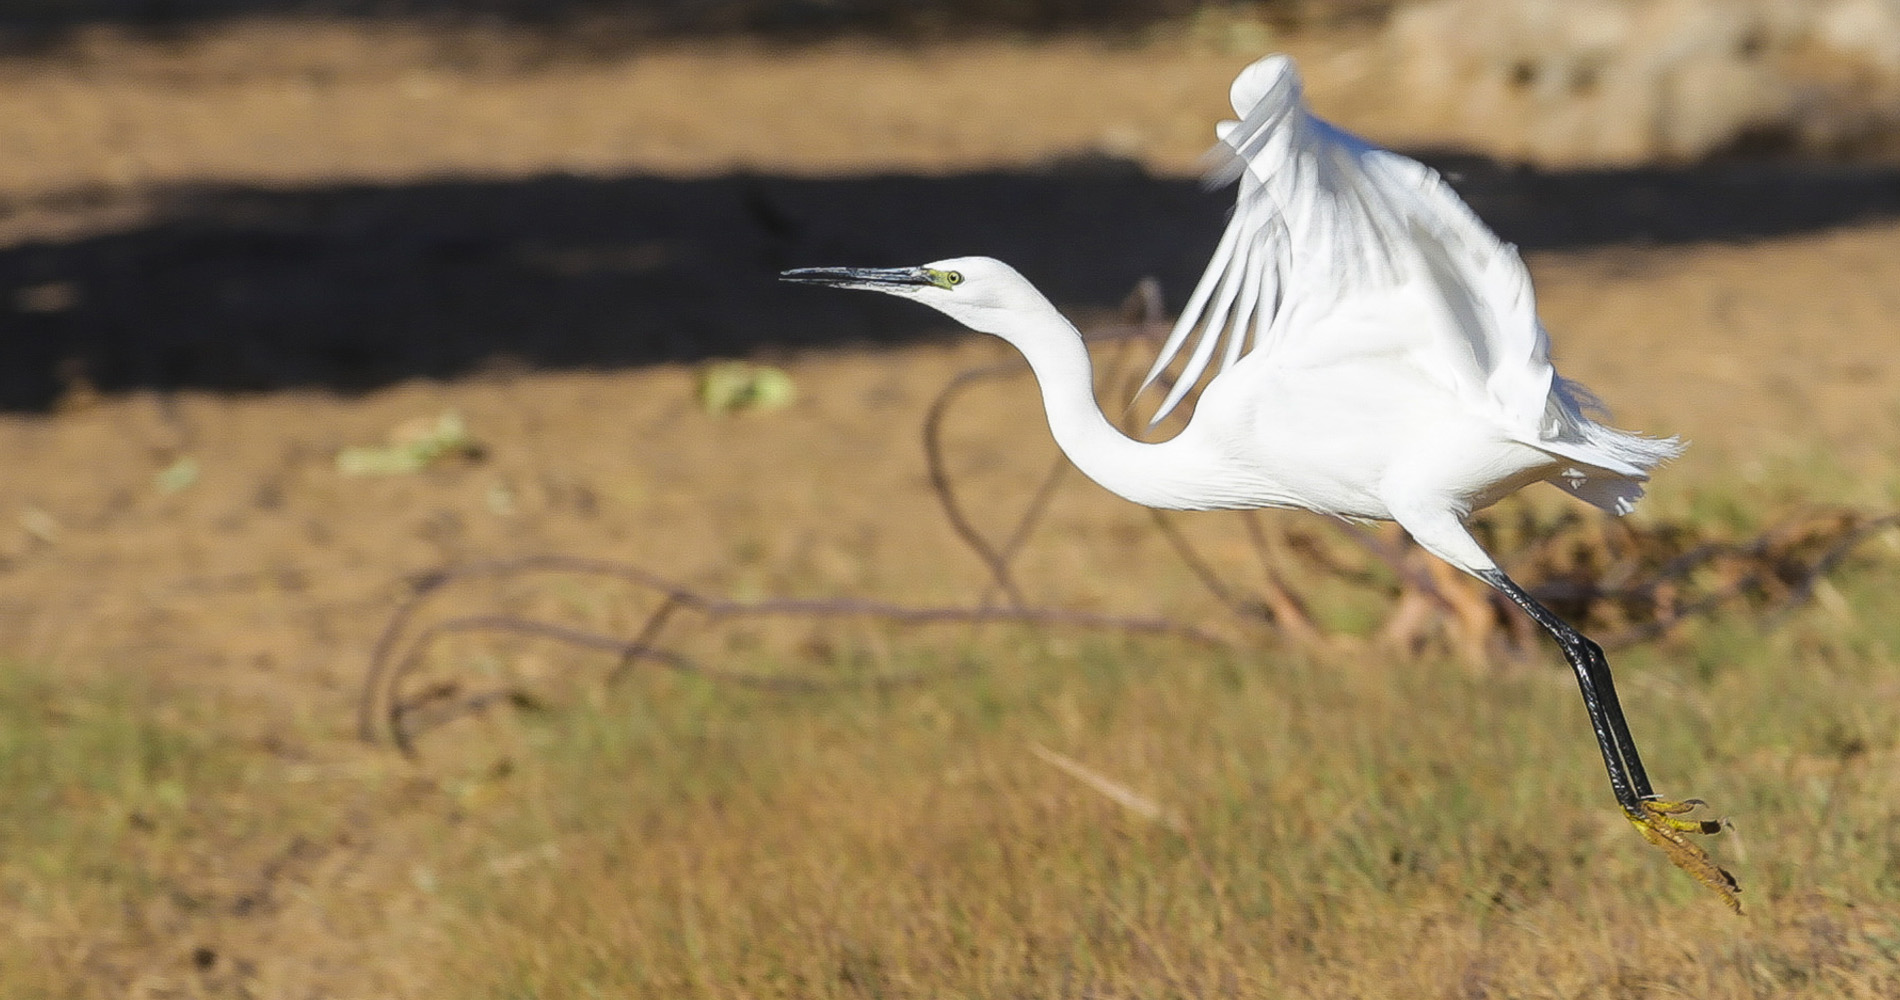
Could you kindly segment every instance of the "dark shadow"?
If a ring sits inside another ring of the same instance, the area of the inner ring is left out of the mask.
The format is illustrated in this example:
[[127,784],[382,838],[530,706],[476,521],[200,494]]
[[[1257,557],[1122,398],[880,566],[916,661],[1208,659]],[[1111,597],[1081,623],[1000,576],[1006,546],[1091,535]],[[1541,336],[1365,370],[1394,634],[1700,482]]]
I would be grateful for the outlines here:
[[1497,233],[1527,250],[1569,250],[1608,245],[1745,241],[1900,216],[1900,166],[1806,161],[1791,158],[1719,160],[1692,166],[1544,171],[1448,151],[1412,150],[1408,153],[1438,168]]
[[[168,192],[151,220],[121,233],[0,248],[0,408],[42,410],[76,377],[108,391],[193,388],[252,391],[309,385],[352,392],[415,376],[452,377],[502,361],[540,368],[605,368],[835,345],[892,343],[942,332],[948,323],[929,311],[883,297],[785,285],[774,274],[792,265],[903,265],[969,253],[1009,259],[1060,304],[1110,306],[1143,274],[1160,277],[1173,307],[1184,299],[1223,224],[1229,192],[1204,193],[1193,181],[1152,178],[1128,163],[1086,160],[1038,171],[813,179],[751,176],[440,182],[277,191],[214,186]],[[1431,157],[1503,236],[1533,250],[1760,238],[1900,215],[1900,169],[1728,164],[1694,169],[1539,173],[1469,158]]]
[[[17,50],[52,49],[78,29],[101,25],[163,37],[247,18],[272,17],[335,21],[421,22],[437,27],[472,26],[521,30],[572,43],[578,51],[620,47],[657,38],[698,38],[727,35],[793,41],[850,33],[893,39],[928,39],[1004,32],[1112,34],[1135,31],[1160,21],[1185,17],[1204,6],[1204,0],[0,0],[0,37]],[[1390,5],[1386,0],[1331,0],[1340,10],[1330,19],[1376,17]],[[1284,21],[1301,13],[1303,0],[1267,0],[1266,10]]]

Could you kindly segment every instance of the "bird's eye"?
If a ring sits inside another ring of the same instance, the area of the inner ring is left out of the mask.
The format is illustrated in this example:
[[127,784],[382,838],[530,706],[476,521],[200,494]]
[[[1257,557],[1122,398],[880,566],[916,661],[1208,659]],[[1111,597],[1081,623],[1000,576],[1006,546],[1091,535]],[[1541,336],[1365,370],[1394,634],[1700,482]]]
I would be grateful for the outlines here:
[[961,284],[964,279],[961,273],[957,271],[948,271],[945,276],[946,284],[951,287]]

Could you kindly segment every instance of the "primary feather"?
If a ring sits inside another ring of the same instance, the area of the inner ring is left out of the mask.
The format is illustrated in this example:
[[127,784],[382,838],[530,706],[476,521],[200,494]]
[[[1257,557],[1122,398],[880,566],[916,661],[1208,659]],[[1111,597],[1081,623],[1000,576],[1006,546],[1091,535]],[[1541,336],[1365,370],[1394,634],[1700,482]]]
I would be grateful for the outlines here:
[[1435,171],[1410,158],[1372,145],[1314,116],[1304,104],[1301,82],[1289,58],[1275,54],[1252,64],[1236,78],[1230,94],[1237,120],[1220,123],[1211,184],[1239,183],[1235,210],[1212,258],[1146,377],[1144,390],[1177,360],[1186,360],[1150,422],[1159,423],[1179,405],[1219,354],[1221,372],[1252,354],[1282,355],[1276,363],[1370,355],[1403,355],[1423,373],[1492,417],[1514,438],[1576,464],[1550,480],[1595,505],[1623,514],[1635,502],[1648,469],[1681,451],[1675,439],[1655,440],[1597,425],[1584,414],[1595,402],[1582,388],[1555,376],[1527,271],[1514,247],[1497,239]]

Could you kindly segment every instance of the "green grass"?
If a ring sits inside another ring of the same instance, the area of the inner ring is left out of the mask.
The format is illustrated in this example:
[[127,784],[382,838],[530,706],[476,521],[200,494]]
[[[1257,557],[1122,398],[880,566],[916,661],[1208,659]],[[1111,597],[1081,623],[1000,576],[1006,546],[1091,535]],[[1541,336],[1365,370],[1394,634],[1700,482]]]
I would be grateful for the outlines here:
[[253,996],[261,947],[253,931],[281,917],[297,870],[335,838],[352,800],[375,792],[378,782],[367,780],[340,797],[319,798],[291,779],[282,741],[300,737],[287,728],[262,741],[239,738],[225,707],[187,698],[133,678],[83,682],[13,662],[0,669],[0,921],[0,997]]
[[9,663],[0,673],[0,799],[6,806],[0,825],[0,899],[11,932],[0,939],[0,981],[7,996],[64,995],[87,974],[86,948],[60,947],[76,934],[97,934],[90,944],[108,948],[148,929],[122,918],[167,889],[164,870],[145,862],[171,852],[197,832],[191,817],[203,798],[233,787],[238,761],[219,758],[203,729],[177,719],[130,686],[75,690],[42,673]]
[[[1772,638],[1735,619],[1704,626],[1695,641],[1621,656],[1625,700],[1662,792],[1707,796],[1739,829],[1714,845],[1747,886],[1748,915],[1738,920],[1642,842],[1615,813],[1570,675],[1556,661],[1483,673],[1449,662],[1394,663],[1379,653],[1316,660],[1273,650],[1222,655],[1164,644],[1081,640],[1053,650],[1029,641],[990,656],[975,677],[910,690],[791,698],[745,693],[685,678],[653,676],[592,706],[531,719],[505,795],[476,819],[493,852],[555,855],[542,874],[500,894],[487,874],[458,882],[456,988],[487,996],[1473,996],[1885,996],[1900,988],[1900,754],[1900,701],[1892,687],[1896,630],[1879,615],[1893,575],[1865,572],[1844,586],[1857,626],[1811,612]],[[1034,755],[1041,743],[1158,800],[1185,818],[1180,833],[1126,811]]]
[[[1441,658],[1406,661],[1372,649],[1311,656],[1273,647],[1222,653],[1170,643],[993,629],[967,648],[895,647],[893,669],[972,659],[976,670],[910,688],[772,695],[659,671],[546,710],[501,712],[424,736],[424,762],[411,766],[316,730],[286,734],[296,753],[239,740],[217,710],[135,685],[77,687],[18,664],[0,675],[0,912],[0,996],[264,996],[299,985],[297,954],[348,955],[386,995],[516,998],[663,997],[1887,997],[1900,991],[1900,624],[1888,611],[1900,570],[1872,559],[1835,578],[1840,600],[1807,608],[1770,635],[1736,615],[1614,657],[1631,722],[1662,793],[1704,796],[1737,825],[1710,845],[1744,882],[1747,915],[1737,918],[1640,840],[1615,811],[1570,673],[1555,659],[1481,669]],[[1037,755],[1042,745],[1159,802],[1179,826],[1131,813]],[[724,667],[782,670],[762,649]]]

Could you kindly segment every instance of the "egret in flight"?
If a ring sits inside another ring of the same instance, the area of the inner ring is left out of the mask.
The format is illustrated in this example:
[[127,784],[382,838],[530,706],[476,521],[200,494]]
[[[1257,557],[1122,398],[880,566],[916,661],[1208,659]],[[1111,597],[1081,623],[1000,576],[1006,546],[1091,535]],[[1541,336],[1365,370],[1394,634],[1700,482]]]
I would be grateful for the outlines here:
[[1239,182],[1238,204],[1206,270],[1149,372],[1144,389],[1179,358],[1184,367],[1152,419],[1164,419],[1219,358],[1186,427],[1170,440],[1151,444],[1125,437],[1103,414],[1093,394],[1090,359],[1078,330],[1011,266],[987,257],[964,257],[904,268],[805,268],[783,272],[784,280],[879,291],[929,305],[977,331],[1000,337],[1024,354],[1039,384],[1050,429],[1065,455],[1093,481],[1131,501],[1163,509],[1301,508],[1352,520],[1396,520],[1424,549],[1503,593],[1552,636],[1575,672],[1617,802],[1643,836],[1739,910],[1736,881],[1684,834],[1718,832],[1720,823],[1684,818],[1698,800],[1664,801],[1654,793],[1629,731],[1601,648],[1514,583],[1466,529],[1466,517],[1533,482],[1546,481],[1603,510],[1626,514],[1641,496],[1650,470],[1681,452],[1682,444],[1606,427],[1590,418],[1594,396],[1554,372],[1526,268],[1514,248],[1494,236],[1433,170],[1409,158],[1380,149],[1310,114],[1292,61],[1275,54],[1246,67],[1230,89],[1237,120],[1218,125],[1216,182]]

